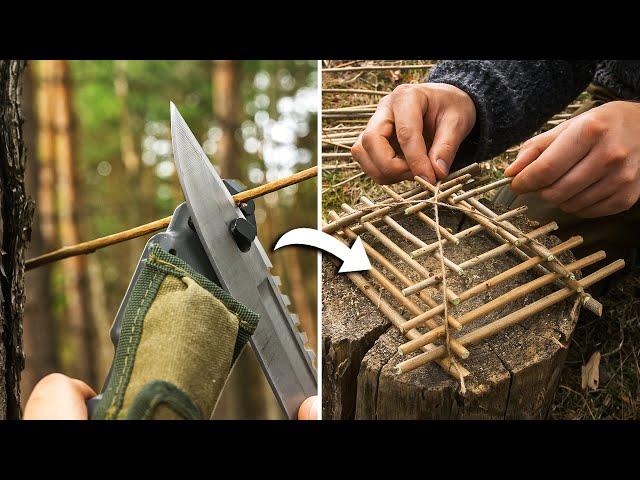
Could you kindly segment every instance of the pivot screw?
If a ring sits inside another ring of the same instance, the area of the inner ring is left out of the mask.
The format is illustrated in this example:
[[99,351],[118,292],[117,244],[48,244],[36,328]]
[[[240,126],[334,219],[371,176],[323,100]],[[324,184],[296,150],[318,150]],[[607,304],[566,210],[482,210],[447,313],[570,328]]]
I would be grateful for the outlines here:
[[237,218],[231,222],[229,229],[239,249],[243,252],[247,252],[251,247],[251,245],[257,234],[256,228],[250,222],[243,218]]

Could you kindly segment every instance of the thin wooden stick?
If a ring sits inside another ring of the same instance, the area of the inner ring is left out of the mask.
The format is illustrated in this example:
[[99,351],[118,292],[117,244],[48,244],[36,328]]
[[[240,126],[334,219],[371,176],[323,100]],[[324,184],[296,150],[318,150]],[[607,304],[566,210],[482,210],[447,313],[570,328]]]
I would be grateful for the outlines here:
[[[378,270],[372,267],[372,268],[366,272],[373,277],[392,297],[408,310],[414,314],[418,314],[422,313],[422,309],[412,301],[402,296],[400,290]],[[468,350],[460,345],[457,341],[450,346],[456,355],[463,359],[468,358],[469,354]],[[416,329],[404,332],[407,337],[410,331],[413,338],[417,332],[419,336],[423,335]],[[332,235],[346,245],[350,246],[347,242],[337,234]],[[427,325],[431,328],[435,328],[439,325],[435,322]],[[427,343],[426,343],[421,346],[427,346]]]
[[[435,201],[433,205],[434,211],[434,217],[436,225],[436,233],[439,247],[439,251],[438,253],[440,262],[442,291],[442,297],[446,299],[447,286],[446,267],[445,269],[444,255],[442,243],[442,238],[440,234],[439,225],[438,196],[441,190],[441,182],[437,182],[435,188],[434,197]],[[451,347],[452,341],[448,325],[445,321],[442,326],[444,330],[444,347],[448,358],[451,358]],[[448,318],[448,303],[445,299],[442,303],[444,308],[443,313],[444,318]]]
[[[375,218],[388,214],[394,207],[383,207],[373,212],[368,212],[364,210],[360,210],[348,215],[342,217],[337,221],[332,222],[323,227],[323,233],[332,233],[338,231],[344,226],[350,225],[362,217],[364,221],[370,221]],[[463,181],[463,178],[468,179],[467,175],[479,169],[479,165],[476,162],[455,172],[446,177],[447,183],[452,180]],[[424,198],[420,195],[428,196],[429,192],[425,193],[425,189],[418,186],[400,195],[407,200],[419,198]],[[392,198],[385,200],[379,203],[391,203],[395,200]]]
[[[552,270],[565,276],[564,281],[571,287],[575,289],[578,293],[582,293],[583,289],[575,279],[575,275],[567,271],[563,264],[541,243],[534,239],[528,239],[531,241],[523,245],[523,250],[531,252],[534,255],[538,255],[546,259],[546,265]],[[468,202],[479,211],[490,217],[495,221],[497,214],[484,205],[475,198],[469,198]],[[509,232],[522,237],[527,237],[521,230],[506,220],[497,222]]]
[[[507,304],[525,296],[551,283],[556,279],[560,278],[560,274],[554,272],[535,279],[525,284],[519,286],[483,305],[462,315],[458,320],[463,326]],[[398,350],[400,354],[408,354],[418,349],[423,344],[428,344],[433,342],[446,333],[442,325],[437,328],[432,329],[420,337],[410,341],[400,346]],[[605,251],[600,251],[572,263],[566,266],[571,271],[575,271],[602,260],[607,257]]]
[[429,69],[436,65],[434,64],[414,64],[412,65],[379,65],[361,66],[338,68],[340,67],[327,68],[323,68],[322,73],[338,72],[361,71],[389,70],[406,70]]
[[453,197],[453,202],[456,203],[460,201],[495,189],[500,187],[511,183],[514,177],[506,177],[499,180],[488,184],[483,186],[481,186],[458,195],[454,199]]
[[[436,225],[432,219],[422,212],[417,212],[417,216],[421,221],[429,226],[434,229],[439,228],[442,236],[447,240],[457,245],[459,243],[459,239],[444,227],[440,225]],[[383,191],[395,200],[400,202],[404,199],[390,188],[386,186],[382,186]],[[426,248],[426,246],[422,248]]]
[[421,210],[425,208],[434,202],[442,201],[446,199],[456,192],[464,188],[464,185],[458,184],[446,190],[440,191],[436,197],[436,194],[427,201],[412,206],[405,209],[405,215],[410,215]]
[[[459,294],[460,301],[464,301],[486,291],[511,278],[530,269],[535,265],[543,261],[540,257],[533,257],[528,260],[498,274],[493,277],[482,282]],[[418,326],[428,318],[432,318],[435,314],[440,314],[444,308],[440,305],[408,321],[407,323],[409,327],[414,327]],[[559,253],[575,247],[581,244],[583,240],[582,237],[575,236],[553,248],[554,253]]]
[[[497,247],[474,257],[458,265],[463,270],[488,260],[513,249],[513,244],[505,243]],[[552,222],[531,232],[528,235],[534,238],[548,233],[558,228],[556,222]],[[434,285],[434,282],[420,281],[403,290],[403,294],[408,295],[412,294],[429,286]],[[531,257],[527,257],[528,260]]]
[[345,88],[347,89],[333,88],[322,89],[322,93],[337,93],[342,94],[340,93],[351,94],[363,94],[372,95],[385,96],[393,92],[390,91],[384,91],[361,89],[351,89]]
[[[490,337],[515,324],[575,294],[575,290],[569,287],[565,287],[539,300],[486,325],[472,331],[457,339],[463,346],[474,344],[486,338]],[[398,374],[404,373],[419,367],[431,361],[441,358],[447,354],[444,347],[440,346],[430,351],[416,356],[397,365],[394,371]],[[621,269],[625,266],[624,260],[620,259],[600,269],[579,281],[582,287],[586,288]]]
[[[390,261],[384,256],[365,241],[361,239],[363,245],[368,255],[394,276],[398,280],[405,285],[410,285],[414,282],[402,272]],[[427,292],[421,291],[418,295],[420,299],[424,302],[431,308],[440,305]],[[454,317],[450,316],[447,319],[449,325],[457,331],[461,330],[462,326]],[[347,238],[354,240],[359,236],[349,228],[345,227],[342,232]],[[331,210],[328,214],[330,218],[335,219],[340,218],[336,212]],[[403,334],[405,330],[400,329]]]
[[[456,240],[455,244],[458,244],[460,240],[473,235],[485,229],[482,225],[474,225],[453,235]],[[438,242],[436,241],[423,248],[417,249],[410,253],[413,258],[417,258],[430,253],[438,248]],[[527,210],[528,206],[522,206],[509,211],[499,216],[500,219],[510,218]],[[448,240],[443,238],[443,244],[447,244]]]
[[[114,234],[78,244],[64,247],[59,249],[33,258],[26,261],[25,269],[28,270],[57,261],[74,256],[92,253],[99,249],[152,233],[167,228],[173,216],[169,216],[164,218]],[[233,195],[234,201],[239,204],[312,178],[317,177],[319,167],[315,166],[292,175]]]
[[[426,243],[422,241],[390,217],[387,215],[382,217],[383,221],[403,237],[409,241],[420,247],[426,246]],[[442,255],[442,260],[446,265],[450,269],[459,275],[464,275],[464,270],[454,262]],[[365,205],[372,206],[376,205],[371,200],[364,196],[361,196],[361,200]],[[439,261],[441,255],[439,252],[436,252],[435,256]]]
[[[354,272],[350,272],[346,275],[356,286],[396,328],[401,330],[403,324],[406,320],[387,302],[365,278],[363,275]],[[444,370],[456,378],[458,378],[458,372],[452,372],[449,367],[450,363],[450,359],[439,359],[437,361]],[[414,329],[408,330],[405,334],[409,339],[417,338],[421,333]],[[467,376],[470,372],[463,368],[462,376]],[[425,346],[421,347],[425,352],[434,347]]]
[[[404,250],[397,245],[383,233],[369,222],[364,222],[363,225],[365,229],[375,237],[386,247],[424,278],[434,277],[429,271],[416,261],[409,256]],[[447,291],[447,297],[450,302],[455,305],[459,303],[459,298],[454,292],[449,289]],[[342,204],[342,209],[347,213],[353,213],[355,210],[346,204]]]

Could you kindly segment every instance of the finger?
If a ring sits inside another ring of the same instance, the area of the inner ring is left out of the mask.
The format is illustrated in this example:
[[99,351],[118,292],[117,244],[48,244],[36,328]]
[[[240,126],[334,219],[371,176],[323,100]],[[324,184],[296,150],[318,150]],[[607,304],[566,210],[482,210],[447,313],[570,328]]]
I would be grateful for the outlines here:
[[623,194],[619,193],[616,193],[597,203],[574,213],[577,216],[583,218],[596,218],[620,213],[628,209],[629,207]]
[[411,173],[405,160],[398,158],[386,139],[386,138],[373,134],[363,134],[362,141],[363,150],[358,152],[357,161],[370,177],[379,184],[386,184],[395,183],[401,180],[409,180],[413,178]]
[[533,137],[522,144],[516,158],[505,170],[504,175],[513,177],[519,173],[527,166],[540,156],[544,151],[568,126],[570,121],[566,121],[552,129],[548,131]]
[[391,110],[386,105],[386,101],[379,105],[376,111],[369,121],[365,129],[352,149],[352,154],[368,175],[380,184],[394,183],[401,180],[412,178],[405,160],[398,158],[389,140],[394,134],[393,115]]
[[515,176],[510,188],[518,193],[538,191],[556,181],[589,153],[595,142],[595,137],[584,135],[582,127],[576,126],[562,131],[539,156]]
[[458,115],[449,113],[445,113],[442,118],[437,124],[431,148],[428,153],[433,169],[438,179],[444,179],[448,174],[457,152],[460,145],[469,132]]
[[[593,149],[588,155],[575,165],[565,174],[550,186],[546,187],[539,191],[541,198],[555,205],[560,205],[596,183],[606,176],[606,168],[597,149]],[[599,200],[602,198],[598,198],[594,200]],[[585,208],[588,204],[582,206]]]
[[97,394],[91,387],[84,382],[80,380],[76,379],[71,379],[72,384],[83,398],[88,399],[95,397]]
[[372,162],[362,144],[361,138],[351,147],[351,153],[353,158],[360,166],[363,171],[370,177],[377,181],[378,178],[381,178],[381,173],[377,168]]
[[609,179],[605,177],[580,192],[559,205],[560,209],[567,213],[576,213],[604,200],[614,194],[618,187],[612,183]]
[[393,111],[396,137],[410,169],[414,176],[418,176],[431,183],[435,183],[436,177],[427,153],[427,148],[423,134],[424,119],[424,97],[416,92],[409,91],[394,98],[391,107]]
[[319,399],[317,396],[313,396],[306,399],[300,407],[298,413],[298,420],[319,420]]

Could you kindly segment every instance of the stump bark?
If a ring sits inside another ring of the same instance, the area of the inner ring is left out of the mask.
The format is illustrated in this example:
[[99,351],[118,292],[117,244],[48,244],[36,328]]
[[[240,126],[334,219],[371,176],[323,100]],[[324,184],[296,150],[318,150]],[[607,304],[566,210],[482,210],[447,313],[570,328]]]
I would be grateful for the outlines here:
[[[346,275],[338,275],[336,266],[329,255],[323,258],[323,324],[322,328],[323,350],[323,419],[540,419],[546,417],[557,386],[569,343],[579,315],[579,302],[575,297],[559,303],[477,345],[468,346],[471,356],[461,363],[472,373],[465,378],[466,394],[460,394],[460,384],[433,363],[400,375],[393,373],[394,365],[409,357],[397,355],[397,347],[407,340],[350,281]],[[506,254],[469,269],[463,278],[449,273],[448,284],[455,292],[460,292],[521,262],[515,255]],[[459,245],[445,247],[445,255],[458,264],[499,244],[483,231],[461,241]],[[539,275],[531,270],[453,308],[450,313],[458,316],[505,293],[516,286],[534,279]],[[465,326],[463,333],[495,320],[558,289],[553,283]],[[456,232],[474,225],[458,212],[440,211],[441,223]],[[415,218],[404,218],[400,223],[428,243],[435,240],[435,233]],[[414,274],[366,233],[363,238],[391,260],[409,277]],[[539,226],[522,215],[510,220],[525,232]],[[388,228],[380,229],[407,251],[412,248]],[[382,296],[407,319],[412,318],[387,293]],[[539,238],[548,248],[561,241],[553,235]],[[419,261],[435,273],[439,264],[432,258]],[[569,263],[575,259],[569,251],[558,256],[562,262]],[[427,291],[439,301],[439,292],[431,288]],[[498,214],[505,210],[491,206]]]

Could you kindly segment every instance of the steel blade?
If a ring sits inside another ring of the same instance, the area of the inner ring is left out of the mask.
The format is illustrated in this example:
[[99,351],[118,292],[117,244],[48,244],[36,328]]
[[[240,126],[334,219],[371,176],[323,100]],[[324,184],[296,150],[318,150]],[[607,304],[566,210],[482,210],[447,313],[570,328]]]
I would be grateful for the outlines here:
[[317,394],[316,371],[311,353],[305,348],[304,343],[278,288],[269,272],[271,264],[257,237],[248,252],[240,251],[229,231],[229,224],[235,219],[243,216],[223,182],[175,106],[171,102],[171,127],[174,158],[180,182],[197,232],[222,287],[240,302],[260,314],[261,318],[251,341],[254,350],[279,403],[289,418],[295,418],[299,406],[306,397]]

